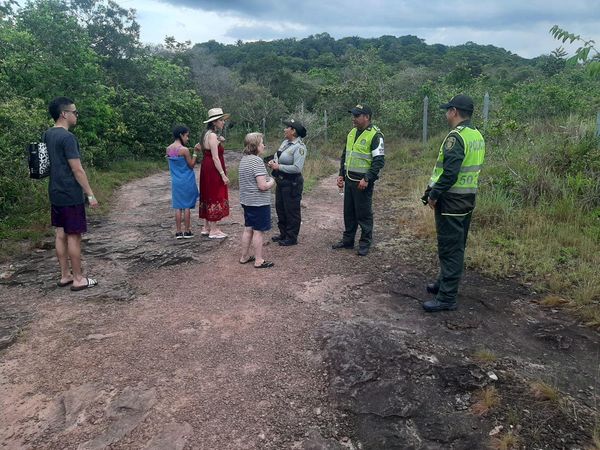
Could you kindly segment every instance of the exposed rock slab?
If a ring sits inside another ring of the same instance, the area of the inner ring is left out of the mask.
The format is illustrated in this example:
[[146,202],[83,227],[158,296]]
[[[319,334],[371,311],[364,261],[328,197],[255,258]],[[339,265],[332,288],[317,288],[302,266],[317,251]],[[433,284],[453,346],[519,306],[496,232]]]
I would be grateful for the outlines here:
[[148,442],[144,448],[146,450],[183,450],[188,438],[193,432],[192,426],[186,422],[181,423],[173,423],[166,425],[162,431]]
[[321,333],[329,367],[331,383],[330,396],[340,409],[352,415],[356,425],[357,437],[365,448],[408,449],[485,448],[485,436],[476,430],[478,421],[473,415],[458,411],[453,403],[447,400],[457,394],[468,393],[487,384],[489,378],[475,366],[447,359],[443,364],[431,356],[431,349],[418,346],[406,331],[369,320],[361,320],[344,323],[334,322],[326,324]]
[[142,386],[134,388],[129,387],[125,388],[123,392],[111,401],[106,410],[106,415],[112,422],[104,432],[93,439],[79,445],[77,450],[98,450],[103,449],[117,442],[136,427],[146,416],[157,401],[155,388],[147,389]]

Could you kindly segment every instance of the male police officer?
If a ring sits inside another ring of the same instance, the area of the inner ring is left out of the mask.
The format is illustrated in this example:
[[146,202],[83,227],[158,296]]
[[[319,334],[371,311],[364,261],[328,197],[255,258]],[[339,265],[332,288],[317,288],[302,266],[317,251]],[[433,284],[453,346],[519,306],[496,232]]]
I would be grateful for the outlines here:
[[302,140],[308,134],[306,129],[300,121],[292,120],[282,122],[286,125],[284,132],[285,138],[273,159],[267,163],[273,171],[272,175],[277,184],[276,191],[276,208],[278,219],[278,227],[281,234],[271,237],[273,241],[277,242],[282,246],[289,246],[296,245],[301,224],[301,203],[303,188],[303,181],[302,172],[307,152],[306,147]]
[[359,256],[367,256],[372,242],[373,221],[372,200],[374,182],[378,179],[379,171],[384,167],[384,142],[383,135],[379,129],[371,123],[372,109],[365,105],[357,105],[351,109],[353,127],[347,137],[346,145],[341,157],[340,169],[336,184],[340,189],[344,188],[344,219],[345,229],[342,240],[332,245],[332,249],[353,248],[356,232],[360,224],[361,230],[358,253]]
[[427,205],[434,210],[438,243],[438,252],[440,269],[437,281],[426,286],[427,292],[437,295],[434,299],[423,302],[423,308],[428,312],[433,312],[456,309],[456,300],[459,282],[463,272],[464,252],[472,214],[474,208],[480,170],[484,160],[485,144],[481,133],[471,125],[471,118],[474,108],[472,99],[465,95],[458,95],[439,107],[446,110],[446,117],[451,130],[440,147],[438,158],[429,183],[422,200]]

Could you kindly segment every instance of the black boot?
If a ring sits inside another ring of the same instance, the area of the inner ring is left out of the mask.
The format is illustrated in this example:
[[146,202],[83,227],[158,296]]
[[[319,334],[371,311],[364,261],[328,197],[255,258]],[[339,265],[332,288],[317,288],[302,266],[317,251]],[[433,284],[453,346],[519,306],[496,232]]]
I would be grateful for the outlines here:
[[426,291],[430,294],[436,295],[439,291],[439,285],[436,283],[428,283],[426,286]]

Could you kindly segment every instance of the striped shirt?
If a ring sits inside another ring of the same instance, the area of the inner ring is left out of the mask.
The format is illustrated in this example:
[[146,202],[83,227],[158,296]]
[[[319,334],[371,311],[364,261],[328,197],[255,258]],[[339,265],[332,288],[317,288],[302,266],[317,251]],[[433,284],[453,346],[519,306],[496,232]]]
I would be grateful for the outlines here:
[[241,160],[239,166],[239,188],[240,204],[247,206],[259,206],[270,205],[271,201],[271,194],[269,190],[263,191],[259,190],[256,178],[258,176],[267,176],[267,171],[263,159],[256,155],[244,155]]

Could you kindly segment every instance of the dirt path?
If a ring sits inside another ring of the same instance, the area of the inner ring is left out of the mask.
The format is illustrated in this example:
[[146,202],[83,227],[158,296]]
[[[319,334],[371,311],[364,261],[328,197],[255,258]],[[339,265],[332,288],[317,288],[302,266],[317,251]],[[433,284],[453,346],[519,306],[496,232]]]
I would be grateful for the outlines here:
[[[76,293],[55,287],[56,263],[49,248],[0,270],[4,285],[0,287],[1,319],[25,330],[12,336],[15,343],[0,353],[0,446],[4,448],[223,449],[486,448],[492,439],[515,434],[523,448],[581,448],[590,442],[597,411],[599,380],[598,335],[582,327],[560,311],[541,310],[525,289],[510,283],[487,280],[469,272],[458,312],[426,316],[419,307],[423,286],[435,265],[433,255],[398,225],[398,215],[410,216],[410,209],[395,210],[386,198],[377,197],[376,246],[367,258],[329,249],[342,230],[341,201],[332,177],[322,182],[305,199],[300,245],[293,247],[266,246],[266,254],[277,266],[265,271],[238,264],[242,216],[235,191],[231,192],[232,215],[221,228],[231,237],[220,243],[196,236],[192,241],[173,240],[168,174],[159,174],[127,185],[120,192],[109,219],[92,224],[85,251],[87,268],[101,283],[97,289]],[[502,400],[485,414],[474,413],[479,393],[493,386]],[[530,382],[540,379],[559,389],[556,399],[542,399],[530,389]],[[473,357],[482,348],[491,355],[486,362]]]

